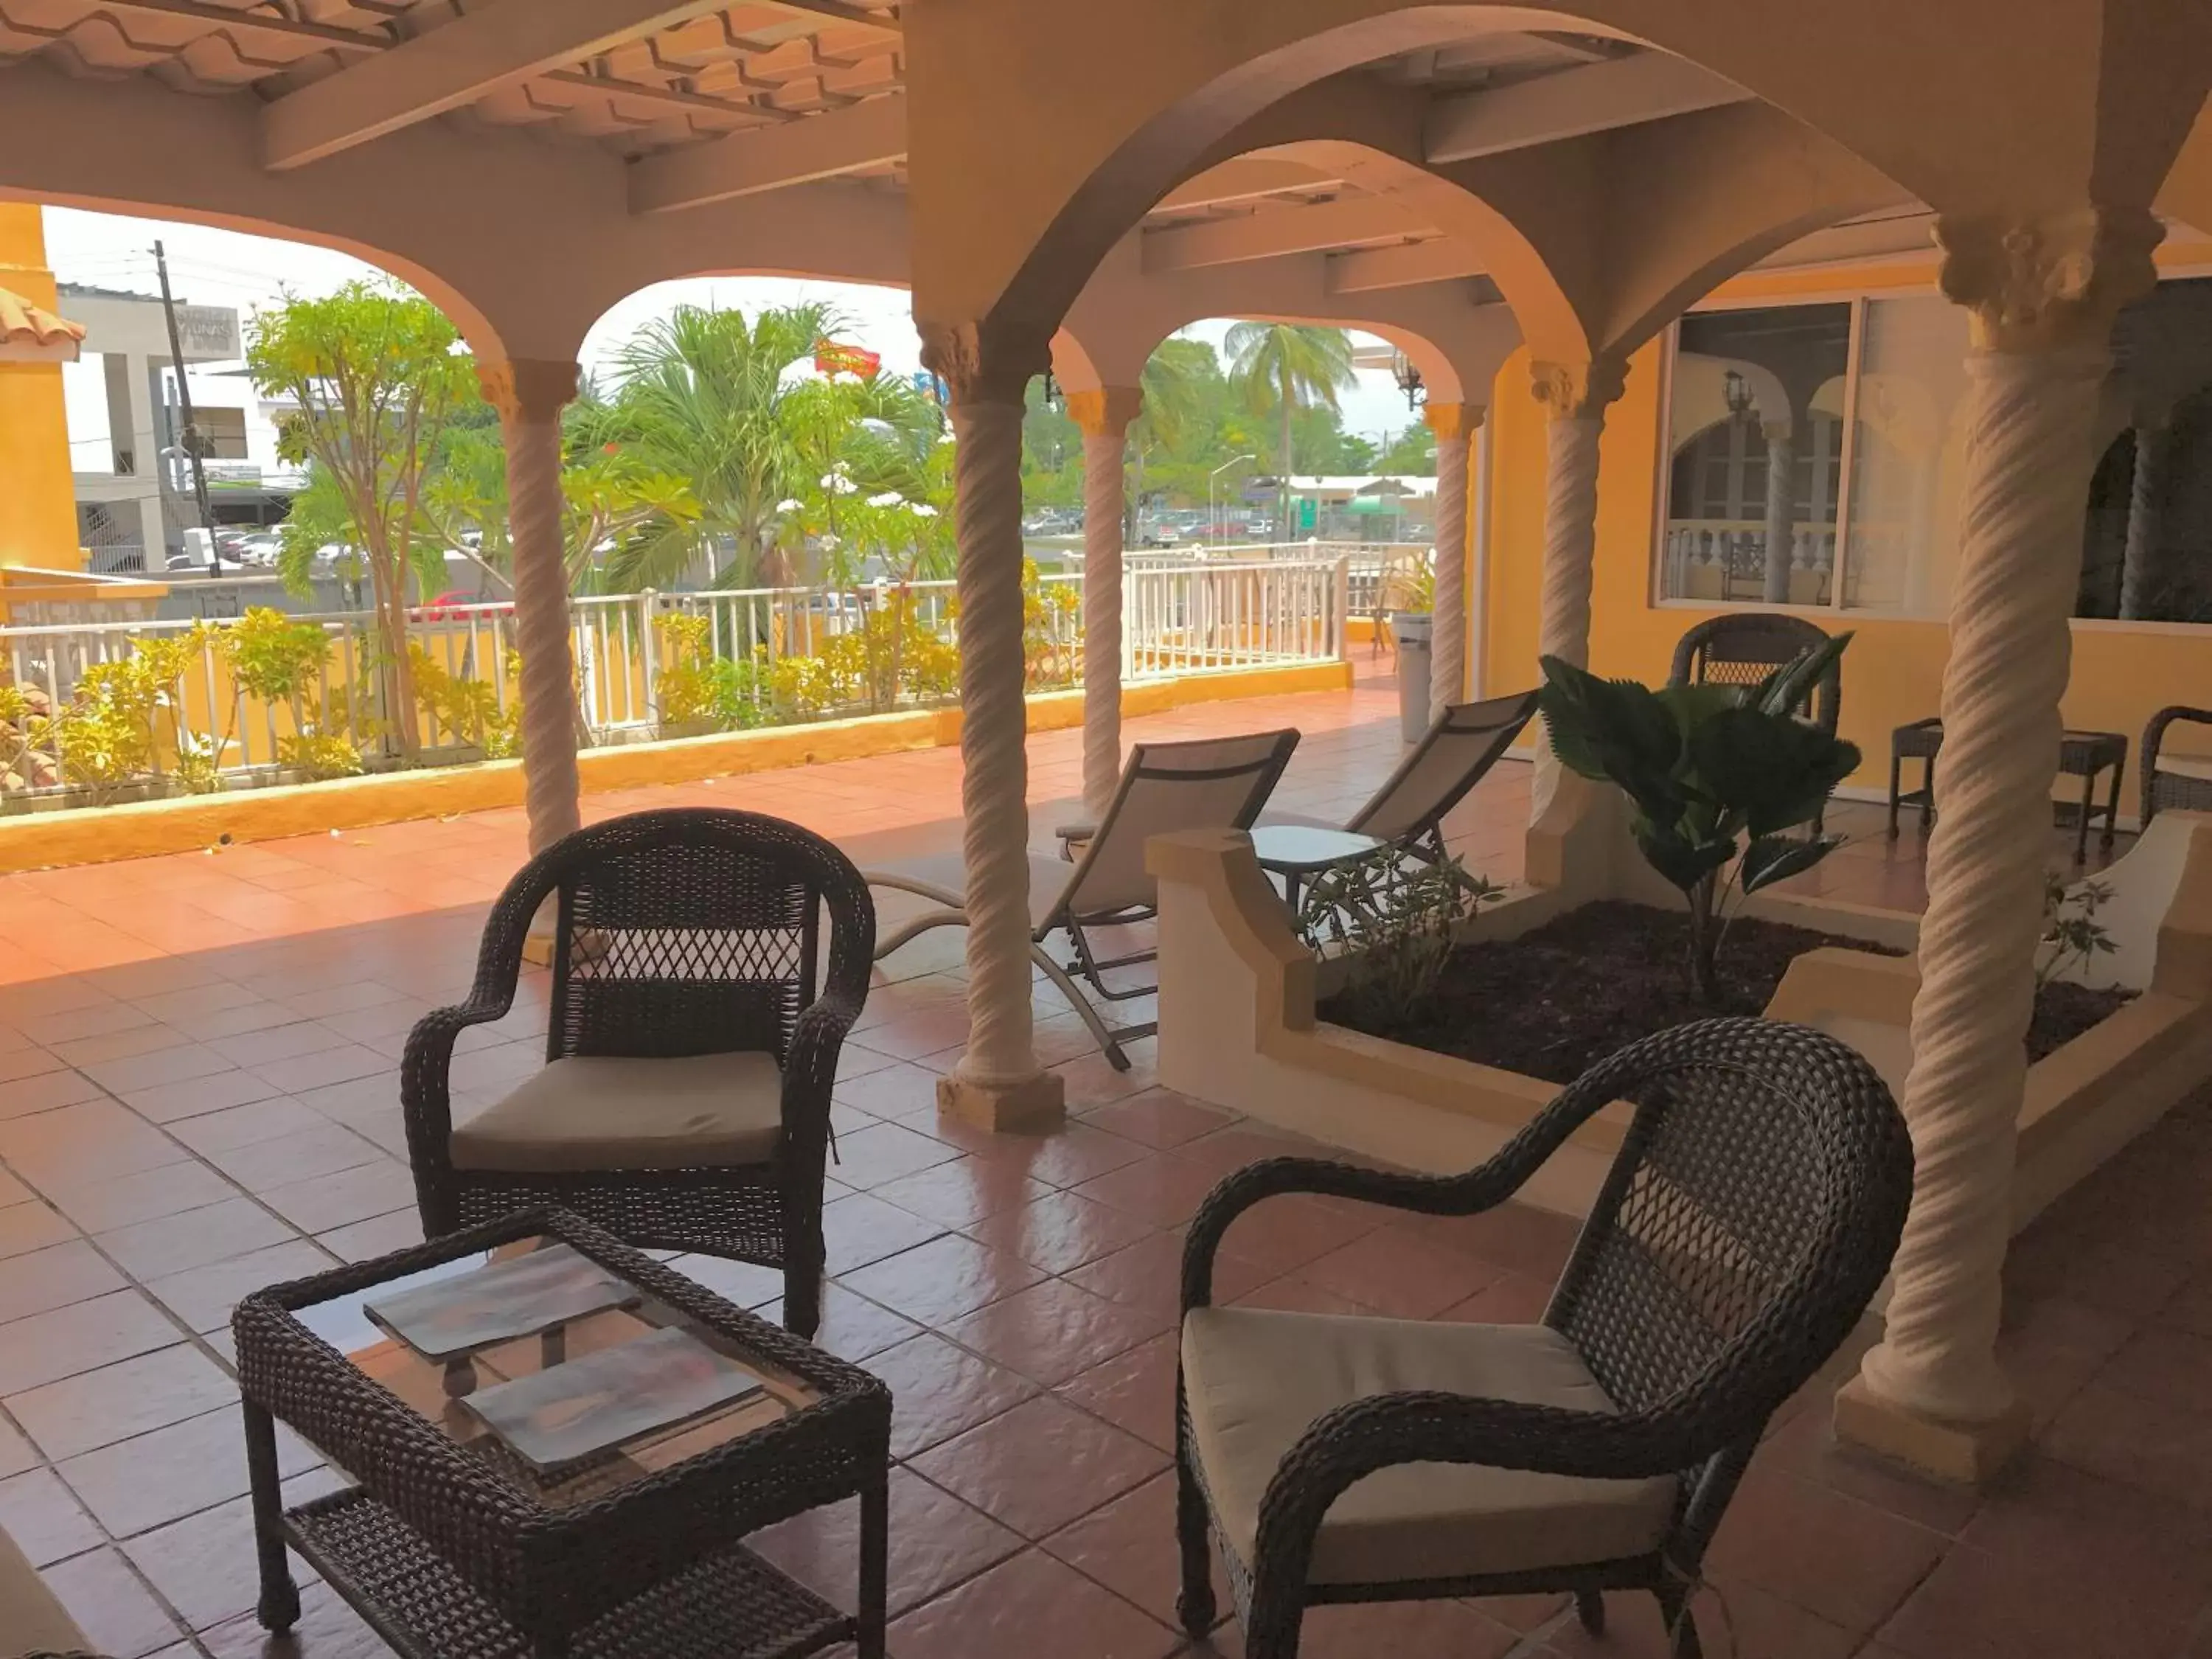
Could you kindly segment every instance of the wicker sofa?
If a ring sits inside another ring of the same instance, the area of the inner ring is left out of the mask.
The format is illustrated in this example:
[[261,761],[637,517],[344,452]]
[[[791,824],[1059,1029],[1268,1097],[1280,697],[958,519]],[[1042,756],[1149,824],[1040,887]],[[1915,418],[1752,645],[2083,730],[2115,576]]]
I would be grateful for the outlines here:
[[0,1659],[95,1659],[89,1652],[85,1637],[4,1530],[0,1530]]

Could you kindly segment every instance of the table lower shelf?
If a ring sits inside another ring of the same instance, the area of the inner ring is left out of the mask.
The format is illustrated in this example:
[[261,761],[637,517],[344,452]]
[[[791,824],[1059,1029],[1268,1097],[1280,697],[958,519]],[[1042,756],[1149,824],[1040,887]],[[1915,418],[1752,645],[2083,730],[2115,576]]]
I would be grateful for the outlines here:
[[[532,1659],[534,1646],[443,1560],[420,1535],[378,1501],[353,1488],[287,1511],[285,1529],[295,1547],[384,1638],[410,1659]],[[735,1544],[729,1551],[635,1598],[578,1632],[569,1648],[574,1659],[799,1659],[857,1635],[854,1620]]]

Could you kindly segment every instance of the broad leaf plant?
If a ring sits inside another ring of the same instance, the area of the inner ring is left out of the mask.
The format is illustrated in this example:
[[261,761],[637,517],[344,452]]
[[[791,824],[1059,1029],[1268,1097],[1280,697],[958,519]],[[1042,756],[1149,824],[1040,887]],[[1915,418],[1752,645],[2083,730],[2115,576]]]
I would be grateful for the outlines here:
[[1631,832],[1646,862],[1686,896],[1690,921],[1689,972],[1700,1000],[1717,1001],[1717,960],[1731,896],[1741,898],[1814,866],[1841,842],[1834,835],[1790,833],[1817,818],[1832,790],[1859,763],[1859,750],[1796,714],[1850,641],[1847,632],[1784,665],[1753,686],[1678,685],[1655,690],[1634,682],[1607,680],[1554,657],[1545,657],[1541,706],[1553,748],[1563,764],[1584,777],[1618,784],[1631,805]]

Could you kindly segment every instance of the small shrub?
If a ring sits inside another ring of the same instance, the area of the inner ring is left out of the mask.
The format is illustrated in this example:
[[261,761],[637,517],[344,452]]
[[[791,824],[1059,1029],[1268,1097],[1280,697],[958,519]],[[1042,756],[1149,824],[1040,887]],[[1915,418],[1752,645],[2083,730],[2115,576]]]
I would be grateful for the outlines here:
[[416,701],[446,732],[479,746],[488,758],[506,758],[518,752],[519,708],[500,709],[498,688],[487,681],[452,674],[415,641],[408,645],[410,671]]
[[1458,857],[1431,863],[1401,851],[1325,872],[1306,890],[1301,921],[1310,938],[1317,931],[1346,955],[1348,976],[1342,993],[1358,1024],[1414,1017],[1431,1002],[1456,942],[1460,927],[1484,904],[1501,897],[1504,890],[1467,872]]
[[2106,883],[2092,880],[2071,886],[2057,872],[2046,872],[2043,901],[2043,929],[2039,942],[2035,979],[2039,990],[2077,967],[2086,969],[2096,955],[2115,953],[2118,947],[2110,933],[2096,918],[2100,908],[2112,897],[2112,889]]

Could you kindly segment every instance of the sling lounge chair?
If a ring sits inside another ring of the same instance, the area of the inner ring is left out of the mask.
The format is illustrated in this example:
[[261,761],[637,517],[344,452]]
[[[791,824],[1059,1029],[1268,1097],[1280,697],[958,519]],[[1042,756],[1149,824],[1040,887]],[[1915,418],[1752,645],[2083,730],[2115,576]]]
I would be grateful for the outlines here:
[[1324,828],[1372,836],[1428,862],[1440,862],[1445,855],[1441,822],[1492,769],[1536,712],[1540,693],[1534,691],[1446,708],[1373,796],[1344,823],[1292,813],[1267,813],[1261,823]]
[[[1155,835],[1192,830],[1249,829],[1277,783],[1299,738],[1296,729],[1285,729],[1231,738],[1135,745],[1098,827],[1071,861],[1031,853],[1029,862],[1032,957],[1071,1002],[1115,1068],[1126,1071],[1130,1064],[1121,1043],[1155,1032],[1156,1024],[1110,1027],[1070,975],[1079,972],[1103,1000],[1120,1001],[1149,994],[1156,987],[1115,989],[1104,983],[1104,972],[1153,959],[1152,948],[1103,960],[1094,949],[1088,930],[1146,920],[1155,913],[1155,886],[1145,866],[1145,842]],[[915,894],[937,904],[885,933],[874,955],[879,961],[920,934],[939,927],[966,926],[964,868],[957,857],[863,874],[870,886]],[[1066,934],[1073,957],[1063,967],[1044,946],[1054,933]]]

